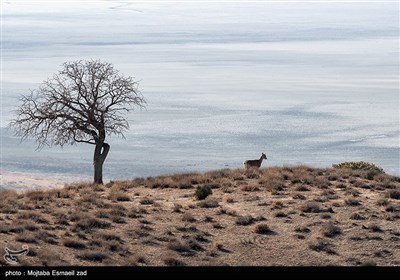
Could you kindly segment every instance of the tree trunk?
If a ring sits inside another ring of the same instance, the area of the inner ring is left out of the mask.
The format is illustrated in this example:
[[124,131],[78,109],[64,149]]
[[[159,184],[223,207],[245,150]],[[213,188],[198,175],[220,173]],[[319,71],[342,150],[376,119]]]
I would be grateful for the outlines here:
[[103,164],[108,154],[110,148],[109,144],[105,143],[97,143],[96,146],[94,154],[94,163],[93,161],[94,167],[94,183],[99,184],[103,184],[103,177],[102,172],[103,168]]

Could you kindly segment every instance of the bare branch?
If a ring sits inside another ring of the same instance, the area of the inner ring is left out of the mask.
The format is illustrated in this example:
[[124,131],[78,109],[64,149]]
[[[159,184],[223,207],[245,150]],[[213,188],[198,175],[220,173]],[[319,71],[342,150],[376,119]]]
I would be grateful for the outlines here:
[[124,115],[135,107],[143,108],[147,105],[138,88],[138,83],[131,77],[125,77],[115,70],[112,64],[96,60],[78,61],[64,63],[61,71],[42,83],[38,89],[25,96],[21,96],[21,104],[16,113],[16,117],[10,124],[15,130],[15,134],[23,139],[30,138],[36,139],[39,149],[45,145],[58,145],[63,146],[67,144],[84,143],[103,146],[106,136],[114,134],[123,136],[129,125]]

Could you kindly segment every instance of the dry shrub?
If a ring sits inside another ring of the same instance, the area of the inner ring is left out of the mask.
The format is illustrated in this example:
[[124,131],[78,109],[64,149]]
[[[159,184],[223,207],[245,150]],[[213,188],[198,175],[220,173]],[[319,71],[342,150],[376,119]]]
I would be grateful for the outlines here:
[[288,216],[285,212],[281,211],[279,211],[273,215],[278,218],[283,218]]
[[318,213],[323,212],[323,211],[319,204],[315,202],[307,202],[301,206],[300,209],[302,212],[309,213]]
[[37,223],[44,224],[49,224],[49,221],[42,215],[38,213],[34,212],[26,212],[19,214],[17,217],[17,219],[22,220],[29,220],[33,221]]
[[42,266],[68,266],[73,265],[63,258],[63,255],[58,249],[46,248],[46,250],[39,250],[37,256],[40,261]]
[[69,238],[64,240],[62,242],[65,247],[81,250],[86,248],[86,246],[83,242],[75,240]]
[[131,218],[139,218],[143,217],[144,214],[148,214],[148,212],[145,208],[141,207],[133,207],[128,213],[128,217]]
[[302,233],[309,233],[311,232],[310,228],[304,226],[300,226],[295,228],[295,232]]
[[194,253],[188,244],[183,243],[177,240],[170,242],[167,246],[168,249],[171,250],[175,251],[182,255],[189,256],[195,255],[194,254]]
[[389,205],[389,201],[386,199],[380,199],[376,202],[377,206],[385,206]]
[[342,230],[337,226],[332,223],[328,223],[324,225],[323,225],[321,229],[321,233],[326,237],[330,237],[331,238],[336,236],[342,233]]
[[368,225],[368,229],[369,229],[373,232],[383,232],[382,228],[378,225],[373,223]]
[[204,222],[209,223],[214,222],[214,218],[210,216],[205,216],[204,218]]
[[61,188],[63,189],[58,189],[50,190],[48,191],[52,197],[56,198],[67,199],[72,198],[74,195],[73,191],[71,189],[65,188]]
[[85,252],[80,255],[77,255],[77,259],[78,258],[82,260],[94,262],[102,262],[108,258],[107,254],[101,252],[97,252],[87,251],[89,252]]
[[50,201],[50,193],[48,192],[43,191],[39,190],[34,190],[26,192],[25,197],[27,197],[29,200],[37,202],[38,201]]
[[57,235],[54,234],[49,231],[45,230],[39,230],[35,235],[35,236],[37,239],[49,244],[55,245],[58,244],[57,238],[58,239]]
[[0,191],[0,201],[2,201],[2,203],[0,205],[1,208],[4,204],[14,203],[16,202],[19,196],[17,192],[13,190],[2,190],[4,191]]
[[183,211],[182,210],[183,206],[180,204],[175,203],[173,208],[173,212],[179,213]]
[[302,192],[309,191],[311,190],[306,186],[304,185],[300,185],[296,187],[295,190],[298,191]]
[[266,223],[263,223],[256,225],[254,229],[254,232],[258,234],[269,235],[274,233]]
[[125,193],[121,191],[111,191],[109,197],[109,199],[115,202],[120,202],[129,201],[131,200],[128,194]]
[[168,266],[186,266],[186,263],[172,255],[168,254],[167,256],[163,256],[162,259],[163,263]]
[[226,214],[232,216],[237,216],[237,211],[235,209],[228,207],[222,207],[219,212],[219,214]]
[[285,206],[283,202],[281,201],[275,201],[273,204],[271,209],[281,209],[285,208]]
[[39,230],[39,228],[36,223],[35,223],[31,221],[21,221],[20,220],[19,225],[25,228],[26,230],[31,231],[35,231]]
[[203,200],[198,203],[198,206],[201,208],[215,208],[219,207],[219,205],[218,201],[214,200]]
[[182,217],[182,221],[187,222],[195,222],[196,220],[192,214],[188,213],[184,213]]
[[327,240],[323,239],[321,240],[317,240],[310,244],[309,247],[312,250],[319,252],[325,252],[329,254],[337,254],[331,242]]
[[21,223],[15,224],[15,222],[11,225],[1,225],[0,229],[0,233],[19,233],[17,234],[24,232],[25,230],[24,226],[21,225]]
[[285,186],[285,182],[282,177],[280,173],[273,170],[269,170],[269,171],[265,173],[261,180],[259,180],[260,187],[265,188],[268,192],[269,190],[272,194],[276,194],[279,192],[284,190]]
[[245,184],[240,187],[240,188],[242,191],[249,192],[260,191],[258,182],[252,181]]
[[242,216],[237,218],[236,220],[236,224],[239,225],[246,226],[251,224],[254,223],[254,218],[250,215],[245,215],[247,216]]
[[140,204],[145,205],[150,205],[154,203],[153,199],[152,199],[148,197],[144,197],[146,198],[142,198],[140,201]]
[[24,232],[22,233],[17,235],[15,239],[17,241],[27,243],[34,243],[34,244],[38,243],[38,238],[37,240],[36,236],[31,233]]
[[73,230],[78,232],[81,231],[90,232],[95,229],[103,229],[108,228],[112,225],[111,224],[105,221],[92,217],[87,219],[78,221],[74,227]]
[[400,200],[400,190],[390,190],[387,192],[387,196],[392,199]]
[[127,209],[122,205],[118,204],[114,204],[109,211],[110,215],[115,216],[125,217],[127,212]]
[[355,207],[356,206],[360,206],[361,204],[359,200],[351,198],[347,199],[346,198],[345,203],[346,205]]
[[298,193],[297,194],[293,194],[292,198],[295,199],[304,200],[307,198],[303,195]]
[[222,178],[220,179],[219,179],[218,183],[220,184],[221,188],[225,188],[229,187],[228,188],[233,186],[232,180],[228,178]]

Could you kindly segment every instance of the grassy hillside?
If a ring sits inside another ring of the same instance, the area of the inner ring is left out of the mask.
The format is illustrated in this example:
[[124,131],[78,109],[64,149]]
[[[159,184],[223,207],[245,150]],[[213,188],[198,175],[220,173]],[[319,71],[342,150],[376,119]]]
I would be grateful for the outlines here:
[[[275,167],[252,171],[236,170],[221,170],[199,174],[187,174],[112,182],[104,186],[81,183],[49,191],[32,191],[21,193],[6,191],[0,193],[0,252],[4,252],[4,248],[20,249],[24,243],[30,247],[29,255],[18,258],[22,265],[235,265],[351,265],[400,265],[400,178],[384,174],[374,175],[367,171],[356,171],[348,169],[316,169],[304,166],[279,168]],[[194,194],[199,186],[211,188],[212,194],[203,200],[198,200]],[[7,265],[2,258],[0,265]]]

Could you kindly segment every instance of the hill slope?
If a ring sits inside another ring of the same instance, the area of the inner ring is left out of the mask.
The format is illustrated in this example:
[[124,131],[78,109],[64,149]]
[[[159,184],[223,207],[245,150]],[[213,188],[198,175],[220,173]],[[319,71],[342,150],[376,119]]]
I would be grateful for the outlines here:
[[[26,243],[31,253],[18,259],[22,265],[229,265],[352,265],[372,264],[385,265],[400,265],[400,178],[384,174],[369,179],[366,172],[341,169],[315,169],[304,166],[279,168],[275,167],[252,171],[236,170],[221,170],[200,174],[185,174],[127,181],[112,182],[104,186],[82,183],[48,191],[31,191],[23,193],[4,191],[0,193],[0,252],[6,247],[18,250]],[[201,202],[194,195],[197,186],[209,185],[214,193]],[[2,258],[1,265],[7,265]]]

